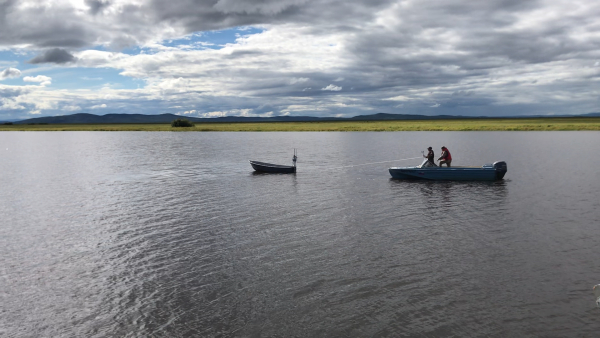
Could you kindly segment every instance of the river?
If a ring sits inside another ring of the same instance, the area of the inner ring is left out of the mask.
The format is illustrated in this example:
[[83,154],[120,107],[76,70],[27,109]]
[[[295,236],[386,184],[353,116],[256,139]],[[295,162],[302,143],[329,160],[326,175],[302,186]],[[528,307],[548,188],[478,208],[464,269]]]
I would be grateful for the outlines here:
[[[595,337],[600,331],[600,309],[596,307],[592,287],[600,282],[600,132],[343,132],[199,133],[151,132],[4,132],[0,136],[0,336],[11,337],[538,337]],[[481,165],[503,159],[509,166],[504,180],[496,182],[412,182],[392,180],[386,168],[419,164],[421,151],[432,145],[437,157],[443,144],[452,151],[453,165]],[[298,173],[290,175],[254,174],[249,159],[290,165],[294,147],[298,149]]]

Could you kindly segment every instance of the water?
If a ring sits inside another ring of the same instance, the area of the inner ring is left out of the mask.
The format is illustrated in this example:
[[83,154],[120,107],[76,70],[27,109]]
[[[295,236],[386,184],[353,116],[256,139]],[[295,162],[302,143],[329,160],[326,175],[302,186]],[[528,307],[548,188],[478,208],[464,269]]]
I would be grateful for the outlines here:
[[[0,337],[553,337],[595,337],[600,329],[600,311],[591,288],[600,282],[598,259],[600,251],[600,132],[409,132],[387,133],[235,133],[53,132],[0,132]],[[430,144],[439,156],[442,144],[449,147],[456,165],[480,165],[498,160],[509,163],[505,180],[498,182],[408,182],[391,180],[387,167],[419,164],[419,159],[344,168],[350,165],[415,157]],[[293,148],[299,148],[297,175],[254,175],[247,159],[290,164]]]

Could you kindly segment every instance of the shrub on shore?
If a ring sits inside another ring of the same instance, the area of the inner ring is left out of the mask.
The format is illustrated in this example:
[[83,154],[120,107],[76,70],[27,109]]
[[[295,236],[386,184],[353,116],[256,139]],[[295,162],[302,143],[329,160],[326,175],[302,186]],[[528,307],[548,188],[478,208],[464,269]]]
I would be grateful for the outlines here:
[[185,119],[175,119],[171,124],[172,127],[194,127],[194,123],[191,122]]

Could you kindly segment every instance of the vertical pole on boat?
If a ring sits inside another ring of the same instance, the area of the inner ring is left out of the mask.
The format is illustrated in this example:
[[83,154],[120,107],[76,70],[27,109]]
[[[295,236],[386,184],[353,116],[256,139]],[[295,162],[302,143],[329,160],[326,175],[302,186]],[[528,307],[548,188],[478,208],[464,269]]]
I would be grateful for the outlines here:
[[292,158],[293,162],[294,172],[296,172],[296,163],[297,159],[296,152],[296,148],[294,148],[294,152],[293,159]]

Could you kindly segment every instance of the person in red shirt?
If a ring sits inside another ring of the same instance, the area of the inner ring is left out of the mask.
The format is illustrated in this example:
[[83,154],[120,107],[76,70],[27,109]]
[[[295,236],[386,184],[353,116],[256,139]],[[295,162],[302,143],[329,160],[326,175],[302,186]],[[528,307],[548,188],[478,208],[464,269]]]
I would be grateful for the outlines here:
[[452,158],[450,153],[448,149],[444,146],[440,148],[442,149],[442,154],[441,157],[437,160],[441,161],[439,163],[440,168],[443,164],[447,164],[447,167],[451,167]]

